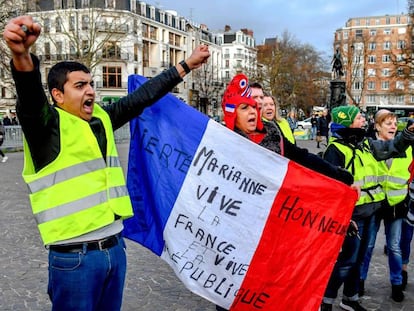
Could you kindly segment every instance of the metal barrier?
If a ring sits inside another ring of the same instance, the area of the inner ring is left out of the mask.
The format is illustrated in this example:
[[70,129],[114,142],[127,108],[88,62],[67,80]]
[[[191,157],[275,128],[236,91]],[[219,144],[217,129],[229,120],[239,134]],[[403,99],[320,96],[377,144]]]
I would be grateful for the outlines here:
[[[23,150],[23,134],[20,124],[15,126],[5,126],[5,136],[3,144],[1,147],[2,149],[19,150]],[[114,133],[116,143],[126,142],[129,141],[130,137],[129,122],[122,127],[116,130]]]

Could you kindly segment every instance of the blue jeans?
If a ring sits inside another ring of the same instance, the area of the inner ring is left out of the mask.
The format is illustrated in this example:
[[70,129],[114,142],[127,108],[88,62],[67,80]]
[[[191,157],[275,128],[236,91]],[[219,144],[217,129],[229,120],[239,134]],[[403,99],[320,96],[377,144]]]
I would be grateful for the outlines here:
[[354,301],[358,300],[358,296],[360,273],[360,268],[359,268],[366,250],[370,231],[375,230],[375,217],[373,214],[372,216],[356,221],[361,239],[355,236],[346,236],[331,275],[325,292],[323,301],[326,303],[333,304],[338,294],[339,289],[343,284],[343,293],[344,299]]
[[311,129],[311,139],[315,139],[317,131],[318,131],[318,128],[316,126],[312,126]]
[[316,126],[312,126],[311,129],[311,139],[315,139],[317,132],[317,128]]
[[402,264],[406,265],[407,264],[409,263],[410,254],[411,250],[411,243],[413,236],[414,227],[410,225],[405,221],[403,220],[402,222],[400,246],[402,255]]
[[126,270],[126,262],[125,243],[121,237],[117,245],[101,251],[99,250],[88,251],[85,246],[83,251],[78,253],[63,253],[49,250],[49,276],[48,293],[52,303],[52,310],[60,311],[65,310],[87,311],[98,310],[116,311],[121,309],[122,299]]
[[[402,222],[402,218],[394,219],[389,219],[385,218],[384,221],[385,233],[387,250],[388,258],[388,262],[390,274],[390,281],[392,285],[402,285],[402,278],[401,274],[402,268],[402,254],[400,245],[401,235]],[[374,247],[375,247],[376,236],[379,229],[382,218],[377,214],[375,218],[375,230],[371,232],[368,243],[368,247],[361,265],[360,276],[361,280],[366,280],[371,259]]]

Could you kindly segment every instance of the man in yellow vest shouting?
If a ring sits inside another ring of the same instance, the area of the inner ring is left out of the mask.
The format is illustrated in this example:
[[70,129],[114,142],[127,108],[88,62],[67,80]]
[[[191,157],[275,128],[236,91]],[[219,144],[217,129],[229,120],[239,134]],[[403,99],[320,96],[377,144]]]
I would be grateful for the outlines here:
[[16,109],[24,134],[24,162],[23,177],[29,188],[32,208],[43,242],[49,250],[49,280],[48,291],[54,310],[120,310],[126,270],[125,244],[120,234],[123,228],[122,220],[133,215],[132,209],[114,139],[113,131],[119,128],[166,94],[181,81],[186,74],[206,62],[210,54],[207,46],[198,46],[189,58],[150,80],[137,90],[113,104],[103,108],[96,104],[92,77],[88,68],[78,62],[61,62],[51,67],[47,81],[53,104],[49,104],[42,85],[38,58],[28,51],[40,36],[41,28],[30,16],[21,16],[11,20],[5,28],[3,36],[12,54],[11,68],[18,98]]

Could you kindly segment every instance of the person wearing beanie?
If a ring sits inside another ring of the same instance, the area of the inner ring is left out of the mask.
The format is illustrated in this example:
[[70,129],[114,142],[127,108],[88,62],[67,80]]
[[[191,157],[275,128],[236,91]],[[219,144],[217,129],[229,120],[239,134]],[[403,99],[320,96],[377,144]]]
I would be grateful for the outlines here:
[[[381,206],[375,213],[375,230],[370,231],[371,235],[368,238],[368,247],[363,260],[360,270],[360,280],[359,296],[363,296],[365,288],[364,284],[367,277],[370,262],[375,244],[377,234],[382,219],[384,222],[389,269],[392,294],[391,296],[394,301],[401,302],[404,298],[403,270],[402,249],[401,243],[403,218],[407,215],[408,187],[408,181],[410,177],[410,173],[408,169],[412,161],[412,149],[411,146],[406,150],[406,156],[399,158],[392,158],[386,161],[378,161],[383,179],[381,185],[386,197]],[[374,123],[376,134],[376,138],[380,140],[388,140],[393,139],[397,132],[397,116],[392,112],[385,109],[381,109],[375,114]]]
[[359,304],[359,295],[360,267],[367,247],[369,235],[375,228],[375,214],[385,197],[379,178],[379,161],[394,157],[403,157],[409,145],[413,142],[414,134],[414,126],[409,126],[392,140],[374,140],[365,136],[365,126],[366,120],[357,107],[349,105],[350,106],[340,106],[332,109],[332,121],[331,128],[332,136],[322,158],[335,165],[347,169],[354,177],[354,182],[361,188],[361,194],[354,209],[348,231],[327,285],[321,306],[321,311],[327,311],[332,310],[332,306],[338,294],[339,289],[343,284],[343,295],[340,305],[343,310],[367,310]]

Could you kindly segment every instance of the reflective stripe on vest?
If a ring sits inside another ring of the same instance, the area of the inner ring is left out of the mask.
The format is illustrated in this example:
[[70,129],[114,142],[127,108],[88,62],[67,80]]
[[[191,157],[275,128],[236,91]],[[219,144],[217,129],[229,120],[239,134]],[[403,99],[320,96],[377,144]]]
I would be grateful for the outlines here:
[[[29,191],[33,193],[37,192],[52,186],[57,183],[62,182],[71,178],[77,177],[89,172],[94,171],[105,168],[104,162],[100,159],[96,160],[97,159],[86,162],[83,162],[70,167],[65,168],[61,170],[28,183]],[[108,166],[113,167],[121,167],[120,160],[116,157],[108,157],[107,162]]]
[[[81,199],[57,206],[51,209],[38,213],[34,215],[36,220],[38,224],[40,224],[60,218],[92,207],[107,202],[107,190],[82,198]],[[119,197],[128,195],[127,187],[114,187],[109,189],[109,193],[111,198]]]
[[370,151],[368,140],[364,140],[363,145],[363,150],[346,145],[340,142],[337,138],[333,137],[329,144],[333,144],[345,157],[345,169],[350,163],[351,166],[346,169],[352,173],[352,166],[354,167],[353,175],[355,184],[361,187],[361,194],[356,204],[357,206],[369,203],[379,202],[385,199],[385,195],[380,186],[379,177],[379,170],[378,168],[379,164]]
[[410,146],[406,151],[406,157],[402,158],[393,158],[387,161],[391,161],[389,167],[386,161],[381,161],[380,170],[382,174],[383,178],[381,184],[383,188],[388,202],[390,206],[394,206],[403,201],[404,201],[408,193],[408,181],[410,177],[410,173],[408,168],[412,160],[412,149]]

